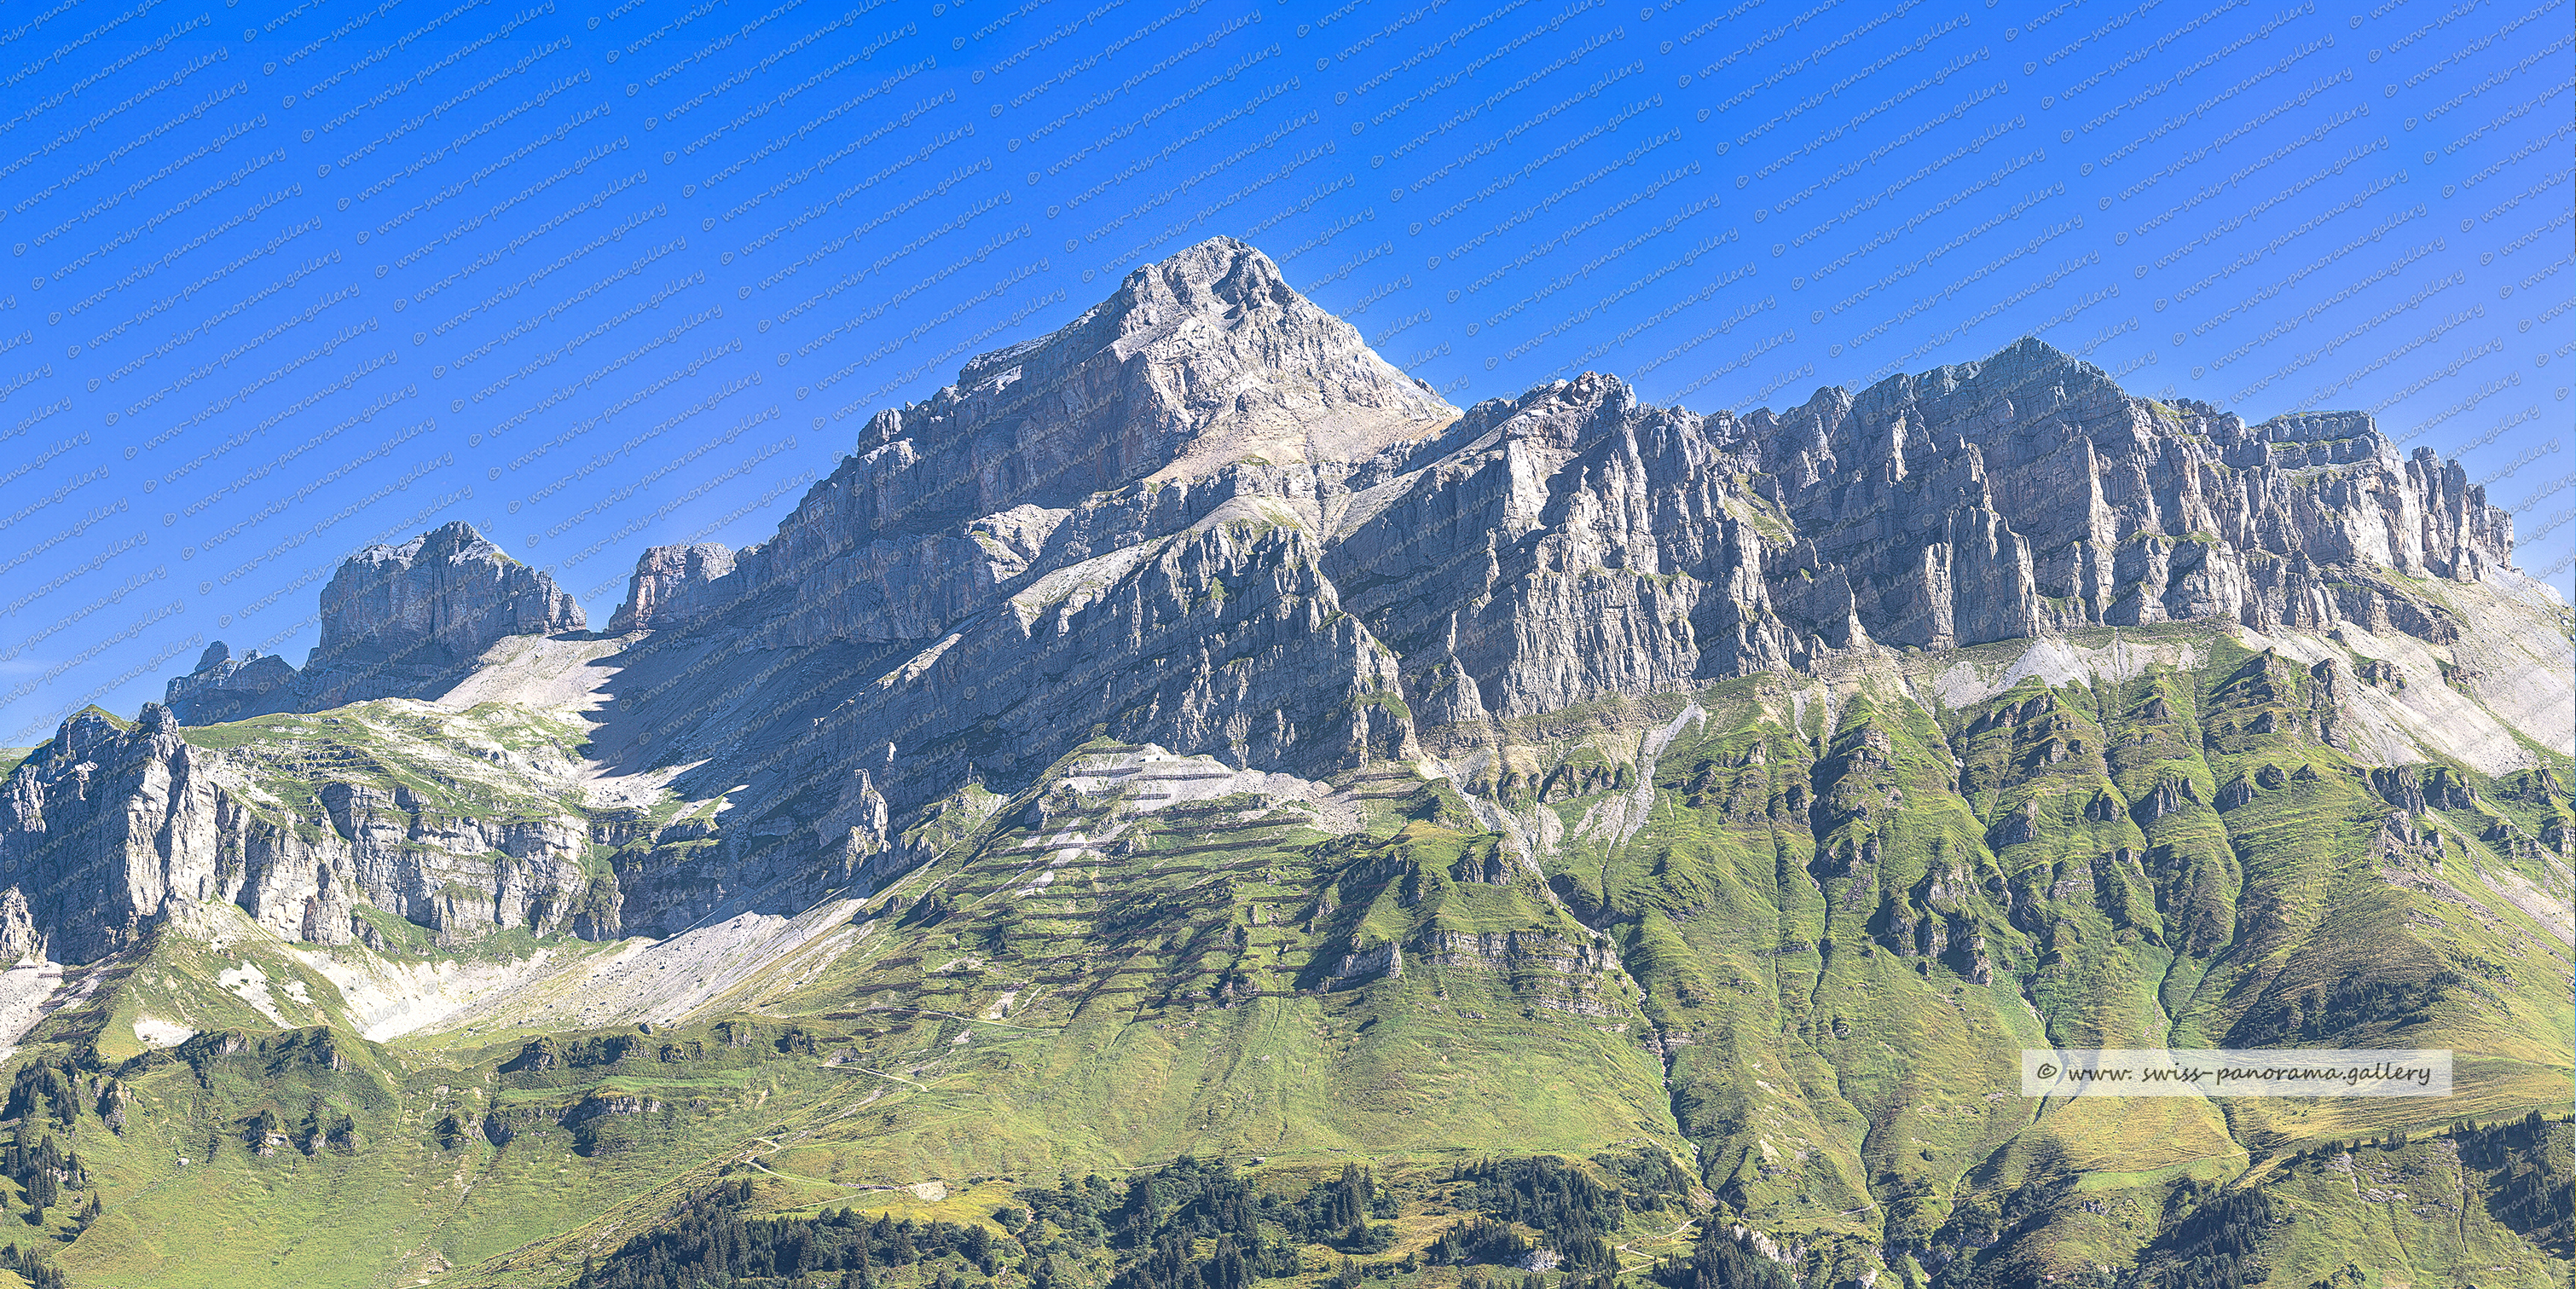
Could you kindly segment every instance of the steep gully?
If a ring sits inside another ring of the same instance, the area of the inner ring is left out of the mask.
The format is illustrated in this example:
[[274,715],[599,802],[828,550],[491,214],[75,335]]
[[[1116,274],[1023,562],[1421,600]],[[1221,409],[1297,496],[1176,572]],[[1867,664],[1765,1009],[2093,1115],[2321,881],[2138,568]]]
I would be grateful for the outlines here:
[[[1664,795],[1657,791],[1657,760],[1685,725],[1708,717],[1693,701],[1668,724],[1639,735],[1636,757],[1638,819],[1626,823],[1598,866],[1602,889],[1608,891],[1611,869],[1645,822],[1643,815]],[[1550,810],[1545,803],[1535,803],[1527,820],[1517,817],[1500,802],[1468,798],[1486,827],[1503,834],[1531,869],[1544,877],[1548,859],[1543,818]],[[1805,784],[1810,801],[1829,800],[1842,775],[1830,755],[1837,731],[1828,690],[1813,734],[1800,722],[1799,734],[1808,757]],[[1564,898],[1556,881],[1542,886],[1549,900],[1580,924],[1607,936],[1609,957],[1642,997],[1649,983],[1631,968],[1614,933],[1629,918],[1607,899],[1589,910]],[[1651,1028],[1665,1075],[1669,1112],[1699,1162],[1701,1146],[1688,1131],[1691,1120],[1685,1091],[1671,1080],[1676,1054],[1689,1037],[1658,1023],[1650,1011],[1640,1008],[1639,1018]],[[2159,981],[2154,998],[2165,1042],[2172,1042],[2189,999],[2178,1004],[2168,996],[2174,970],[2190,956],[2178,945],[2166,946],[2165,977]],[[1815,1014],[1826,980],[1829,957],[1801,997],[1788,991],[1788,981],[1773,975],[1774,1002],[1784,1018]],[[1943,732],[1942,752],[1964,771],[1969,750],[1961,730],[1943,725],[1928,704],[1920,709],[1930,726]],[[2087,694],[2098,727],[2108,731],[2119,723],[2113,712],[2112,685],[2093,685]],[[2203,958],[2201,975],[2236,952],[2246,928],[2240,920]],[[2021,988],[2022,999],[2052,1045],[2068,1042],[2055,1017],[2040,1013],[2026,981]],[[1815,855],[1824,855],[1836,825],[1821,811],[1814,811],[1808,824]],[[1783,880],[1805,879],[1811,889],[1801,894],[1823,897],[1824,887],[1808,866],[1782,864],[1777,871]],[[1846,1097],[1841,1106],[1872,1125],[1857,1146],[1865,1156],[1881,1126]],[[2138,807],[2112,783],[2102,785],[2120,816],[2131,817]],[[2250,1147],[2233,1115],[2224,1124],[2240,1150]],[[1797,930],[1784,915],[1777,928],[1784,944]],[[1836,1097],[1841,1097],[1840,1069],[1829,1059],[1822,1064],[1834,1076]],[[2240,846],[2235,828],[2227,829],[2231,850]],[[2043,1107],[2034,1104],[2027,1123],[2037,1123]],[[2201,732],[2193,721],[2185,729],[2195,743]],[[1819,1044],[1813,1049],[1820,1058],[1830,1054]],[[1787,900],[1775,898],[1774,907],[1785,907]],[[2009,1139],[1992,1153],[2010,1149]],[[1984,1166],[1992,1155],[1967,1170]],[[1873,1193],[1882,1204],[1890,1197]]]

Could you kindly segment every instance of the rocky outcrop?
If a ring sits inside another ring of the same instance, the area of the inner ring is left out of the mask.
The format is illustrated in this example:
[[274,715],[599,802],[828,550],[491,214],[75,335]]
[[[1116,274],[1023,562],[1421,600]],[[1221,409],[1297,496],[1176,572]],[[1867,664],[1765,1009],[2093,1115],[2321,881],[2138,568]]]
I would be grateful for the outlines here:
[[290,709],[296,700],[297,669],[280,657],[251,650],[236,660],[222,641],[209,644],[192,673],[167,681],[164,701],[184,724],[199,725],[228,722],[274,711]]
[[0,966],[47,961],[49,956],[45,935],[35,926],[33,912],[23,892],[15,886],[0,890]]
[[639,558],[626,599],[607,627],[611,634],[623,635],[637,630],[667,628],[687,623],[723,606],[730,585],[724,582],[735,566],[735,552],[718,542],[651,547]]
[[[1607,946],[1546,930],[1531,929],[1494,932],[1428,931],[1418,937],[1413,955],[1417,966],[1444,968],[1467,968],[1490,972],[1510,982],[1514,992],[1538,1007],[1586,1016],[1607,1016],[1618,1010],[1616,1001],[1606,996],[1601,975],[1616,964]],[[1347,955],[1336,968],[1337,977],[1367,964]],[[1390,960],[1400,970],[1401,955]]]
[[[816,710],[790,776],[796,783],[836,783],[864,770],[877,793],[907,816],[972,774],[993,783],[1024,783],[1094,731],[1128,744],[1157,744],[1184,755],[1215,755],[1230,765],[1321,776],[1368,760],[1409,755],[1414,727],[1401,695],[1397,658],[1342,606],[1312,531],[1291,523],[1222,514],[1187,531],[1058,571],[1015,595],[1003,609],[888,657],[869,683],[844,687]],[[874,806],[855,802],[834,807],[855,821],[874,816]]]
[[1343,954],[1324,976],[1325,988],[1340,988],[1356,982],[1400,978],[1403,972],[1403,955],[1400,947],[1390,942],[1364,948],[1355,948]]
[[320,640],[303,670],[301,700],[307,710],[368,698],[412,693],[425,683],[469,667],[492,644],[509,636],[583,629],[586,620],[578,604],[545,573],[516,561],[466,523],[455,521],[398,546],[369,546],[345,561],[322,593]]
[[427,927],[445,944],[509,926],[601,936],[617,933],[613,899],[583,869],[587,824],[577,816],[505,809],[470,812],[421,798],[397,776],[342,777],[370,762],[332,749],[316,757],[330,771],[263,760],[255,751],[221,751],[190,745],[171,709],[154,703],[129,727],[92,708],[75,715],[0,786],[0,954],[46,951],[66,962],[86,962],[133,943],[176,902],[229,902],[286,939],[345,944],[357,935],[356,904],[364,903]]
[[0,882],[23,893],[37,926],[44,928],[54,953],[71,962],[85,961],[135,940],[177,886],[181,898],[204,898],[198,882],[212,880],[217,864],[214,828],[179,826],[177,821],[213,815],[213,789],[197,771],[198,755],[180,738],[178,721],[167,707],[152,703],[130,728],[91,707],[66,720],[53,740],[30,755],[0,790]]
[[[270,713],[318,710],[377,697],[432,697],[466,674],[489,646],[509,636],[581,630],[586,620],[577,603],[546,574],[513,559],[467,524],[455,521],[397,546],[370,545],[344,561],[321,595],[320,639],[301,671],[277,656],[252,651],[235,660],[220,640],[208,647],[191,673],[167,681],[164,701],[186,726],[222,723]],[[730,556],[703,548],[668,548],[697,552],[695,567],[730,563]]]

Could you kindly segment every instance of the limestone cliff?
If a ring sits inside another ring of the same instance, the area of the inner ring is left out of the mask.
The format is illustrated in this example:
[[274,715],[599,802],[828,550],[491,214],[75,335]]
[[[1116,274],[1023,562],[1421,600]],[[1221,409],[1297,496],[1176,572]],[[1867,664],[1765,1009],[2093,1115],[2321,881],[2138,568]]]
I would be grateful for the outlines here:
[[620,635],[643,628],[666,628],[692,619],[721,604],[717,584],[734,570],[735,552],[717,542],[651,547],[640,557],[625,602],[611,620],[608,631]]
[[466,674],[490,645],[513,636],[580,630],[586,623],[579,605],[545,573],[511,558],[467,523],[455,521],[397,546],[371,545],[345,560],[321,595],[320,641],[300,671],[280,658],[252,652],[234,660],[220,640],[209,646],[192,672],[168,681],[164,701],[188,726],[220,723],[273,712],[311,711],[367,699],[395,696],[428,698]]
[[[2254,633],[2358,631],[2432,651],[2506,761],[2524,737],[2565,749],[2564,681],[2510,659],[2564,648],[2527,630],[2489,666],[2478,615],[2538,586],[2512,572],[2511,523],[2451,461],[2399,453],[2362,413],[2314,413],[2254,425],[2202,404],[2130,397],[2099,369],[2027,339],[1991,357],[1742,416],[1647,406],[1618,378],[1592,373],[1458,412],[1368,350],[1356,331],[1295,294],[1257,249],[1219,238],[1132,273],[1107,300],[1055,333],[970,361],[949,389],[870,419],[853,451],[760,545],[655,547],[639,559],[594,707],[590,774],[721,808],[617,829],[615,915],[583,925],[653,931],[881,884],[927,853],[908,840],[968,791],[1013,792],[1095,737],[1314,779],[1382,760],[1445,755],[1510,782],[1516,729],[1551,714],[1767,672],[1828,671],[1906,655],[2091,629],[2189,621]],[[323,594],[323,641],[291,684],[273,660],[210,659],[170,689],[190,723],[388,695],[431,698],[498,639],[581,626],[569,597],[461,524],[355,555]],[[2461,751],[2431,690],[2392,700],[2330,668],[2340,712],[2319,727],[2385,763]],[[144,895],[92,915],[29,888],[39,929],[84,953],[128,934]],[[137,793],[187,760],[134,753]],[[408,894],[381,905],[443,926],[448,915]],[[19,773],[33,786],[66,773],[46,752]],[[316,860],[299,896],[336,910]],[[509,906],[508,881],[487,874],[474,898]],[[116,842],[127,867],[167,864]]]
[[546,574],[517,561],[465,523],[455,521],[396,547],[369,546],[346,560],[323,591],[320,641],[306,664],[307,704],[317,706],[403,692],[408,683],[470,665],[489,645],[508,636],[582,629],[586,625],[579,605]]
[[[130,726],[90,708],[74,716],[0,786],[0,951],[26,952],[36,940],[61,961],[86,962],[134,943],[174,902],[213,901],[237,905],[280,937],[330,945],[371,936],[358,904],[428,927],[442,942],[459,943],[501,926],[607,935],[617,930],[614,884],[596,889],[584,866],[592,825],[579,811],[528,809],[571,764],[559,747],[525,751],[521,731],[411,708],[360,707],[271,728],[272,741],[233,749],[192,743],[169,708],[154,703]],[[415,759],[387,754],[396,739],[424,752]]]
[[2308,414],[2254,424],[2189,399],[2171,405],[2126,395],[2100,370],[2026,338],[1986,361],[1891,378],[1856,396],[1832,389],[1779,416],[1759,411],[1742,423],[1764,471],[1778,479],[1799,535],[1795,564],[1839,570],[1860,626],[1878,643],[1937,649],[2081,626],[2220,618],[2260,630],[2350,621],[2438,640],[2454,629],[2392,578],[2438,578],[2470,584],[2511,565],[2510,521],[2467,482],[2461,467],[2422,448],[2405,458],[2363,412]]

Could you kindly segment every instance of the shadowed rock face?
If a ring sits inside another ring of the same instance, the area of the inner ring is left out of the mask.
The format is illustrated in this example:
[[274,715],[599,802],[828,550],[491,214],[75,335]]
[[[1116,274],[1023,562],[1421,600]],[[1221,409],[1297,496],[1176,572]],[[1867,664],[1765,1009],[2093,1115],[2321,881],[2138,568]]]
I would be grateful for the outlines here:
[[320,640],[301,672],[276,656],[251,653],[235,660],[221,641],[209,646],[192,673],[168,681],[164,700],[184,725],[212,724],[283,711],[310,711],[373,697],[426,697],[468,670],[489,646],[511,636],[581,630],[586,620],[577,603],[546,574],[514,560],[468,524],[455,521],[398,546],[371,545],[345,560],[321,596]]
[[[1219,238],[1132,273],[1111,297],[1056,333],[973,360],[947,390],[869,421],[852,453],[757,547],[663,546],[645,552],[612,629],[630,638],[597,745],[640,765],[703,765],[679,790],[727,797],[716,854],[620,867],[621,925],[644,930],[882,881],[918,858],[905,833],[970,783],[1010,792],[1095,736],[1311,778],[1375,761],[1500,747],[1517,720],[1745,675],[2115,625],[2204,620],[2266,632],[2357,626],[2443,645],[2461,636],[2479,598],[2513,590],[2510,523],[2450,461],[2399,454],[2363,413],[2311,413],[2253,425],[2203,404],[2129,397],[2099,369],[2027,339],[1991,357],[1740,416],[1647,406],[1618,378],[1591,373],[1458,412],[1368,350],[1356,331],[1297,295],[1256,249]],[[423,697],[502,636],[580,626],[570,597],[460,524],[353,557],[325,592],[323,644],[293,684],[219,657],[172,685],[184,719],[396,693]]]
[[[810,834],[846,867],[890,848],[908,819],[964,782],[1018,783],[1094,733],[1303,775],[1498,738],[1497,721],[1891,648],[1945,649],[2091,626],[2215,618],[2262,631],[2353,623],[2439,641],[2460,628],[2406,578],[2472,583],[2509,563],[2510,527],[2450,462],[2399,455],[2361,413],[2309,414],[2254,426],[2204,405],[2131,398],[2094,367],[2027,339],[1992,357],[1741,417],[1643,405],[1618,378],[1589,374],[1455,413],[1368,352],[1354,331],[1294,294],[1257,250],[1220,238],[1131,275],[1112,297],[1057,333],[968,363],[954,387],[871,420],[854,454],[761,544],[725,560],[700,547],[648,551],[619,623],[670,628],[638,648],[710,651],[701,682],[655,686],[632,714],[699,757],[759,744],[766,775],[739,802],[750,828]],[[847,782],[864,775],[870,808],[813,819],[806,785]],[[783,669],[778,649],[819,661]]]
[[398,547],[369,546],[345,561],[323,592],[320,640],[307,667],[346,670],[384,661],[417,659],[406,665],[440,667],[473,661],[491,643],[512,635],[583,629],[584,615],[573,597],[557,588],[549,576],[513,559],[466,523],[446,524]]
[[184,724],[215,724],[282,709],[294,701],[297,671],[282,658],[252,651],[235,660],[226,645],[219,641],[209,644],[192,673],[169,680],[165,688],[165,701]]

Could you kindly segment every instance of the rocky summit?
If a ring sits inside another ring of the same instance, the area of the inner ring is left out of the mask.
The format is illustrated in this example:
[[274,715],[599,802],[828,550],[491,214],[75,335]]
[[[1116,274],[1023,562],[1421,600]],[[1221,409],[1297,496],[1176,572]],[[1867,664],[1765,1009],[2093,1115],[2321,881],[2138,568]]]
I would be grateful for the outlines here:
[[[2559,1285],[2576,1266],[2568,1124],[2576,688],[2566,605],[2515,567],[2511,521],[2453,461],[2396,448],[2363,412],[2246,420],[2197,401],[2141,398],[2045,343],[1742,415],[1646,405],[1616,376],[1589,373],[1460,410],[1390,365],[1244,243],[1217,238],[1138,271],[1064,329],[975,359],[931,399],[880,412],[765,543],[650,548],[603,633],[551,580],[460,523],[353,555],[321,595],[321,640],[303,666],[214,646],[135,720],[84,710],[0,783],[0,997],[16,1068],[3,1205],[50,1235],[74,1283],[853,1284],[969,1289],[1483,1286],[1508,1273],[1600,1287],[2422,1282]],[[2449,1098],[2023,1098],[2023,1048],[2447,1048],[2458,1088]]]
[[506,637],[582,630],[586,620],[577,603],[545,574],[513,559],[466,523],[447,524],[398,546],[371,545],[344,561],[321,595],[321,638],[301,673],[280,658],[252,653],[235,661],[221,642],[209,646],[192,673],[169,680],[164,701],[186,724],[214,724],[277,711],[314,710],[366,699],[441,693],[473,668],[485,650]]

